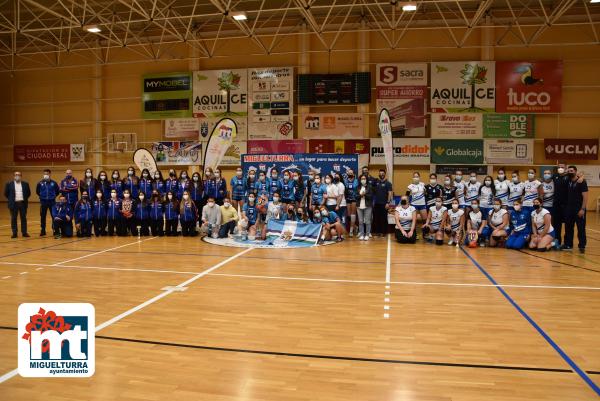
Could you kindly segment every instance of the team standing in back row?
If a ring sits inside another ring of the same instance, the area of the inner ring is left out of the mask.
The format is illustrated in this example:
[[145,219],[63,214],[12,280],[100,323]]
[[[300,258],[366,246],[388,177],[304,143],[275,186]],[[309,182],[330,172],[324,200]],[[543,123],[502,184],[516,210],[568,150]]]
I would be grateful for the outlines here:
[[[124,179],[116,169],[109,175],[103,170],[95,177],[89,167],[81,180],[74,178],[69,168],[60,183],[51,179],[49,169],[44,170],[42,179],[35,188],[40,199],[41,235],[46,235],[46,217],[50,212],[55,236],[72,236],[74,221],[78,236],[125,235],[173,235],[196,236],[198,225],[202,232],[223,238],[231,234],[239,223],[251,235],[263,239],[266,233],[265,225],[270,219],[312,222],[324,225],[323,239],[342,241],[346,232],[351,237],[356,234],[360,240],[369,240],[374,235],[385,235],[388,231],[388,213],[394,213],[396,239],[403,243],[414,243],[417,239],[417,222],[420,221],[422,237],[427,241],[442,244],[447,236],[449,244],[487,245],[546,250],[561,243],[561,225],[565,223],[565,238],[561,249],[572,249],[574,226],[578,228],[579,250],[585,250],[585,206],[587,199],[587,183],[578,176],[576,167],[559,164],[556,172],[544,171],[541,180],[536,179],[536,169],[529,169],[526,180],[521,181],[518,171],[514,171],[509,181],[503,169],[499,169],[497,179],[487,176],[481,183],[473,172],[466,181],[459,169],[453,177],[447,174],[439,184],[437,174],[431,174],[426,185],[416,171],[398,206],[394,208],[392,185],[386,178],[386,170],[380,169],[378,179],[371,176],[366,165],[358,178],[351,169],[344,174],[333,173],[324,176],[310,171],[306,178],[298,171],[248,171],[245,176],[239,167],[228,186],[219,169],[206,169],[203,180],[197,172],[190,177],[186,171],[171,170],[165,179],[159,170],[153,176],[145,169],[138,178],[134,168],[130,166]],[[5,195],[9,201],[13,238],[17,237],[17,215],[21,214],[22,235],[28,236],[25,219],[29,187],[21,178],[20,172],[15,172],[15,179],[5,186]]]

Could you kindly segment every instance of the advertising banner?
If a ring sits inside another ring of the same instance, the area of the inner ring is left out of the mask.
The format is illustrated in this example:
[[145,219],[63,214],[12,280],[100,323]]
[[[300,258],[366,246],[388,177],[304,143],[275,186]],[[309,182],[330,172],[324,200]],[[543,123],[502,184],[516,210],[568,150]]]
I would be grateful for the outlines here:
[[257,68],[248,70],[248,93],[249,97],[248,112],[248,139],[293,139],[293,86],[294,78],[293,67],[271,67],[269,68]]
[[191,140],[199,140],[199,133],[200,127],[199,120],[195,118],[177,118],[173,119],[166,119],[164,122],[164,132],[165,138],[179,138]]
[[435,113],[472,113],[495,112],[495,63],[491,61],[468,61],[466,62],[439,62],[431,63],[431,82],[430,101],[431,111]]
[[[428,165],[430,162],[430,140],[425,138],[394,138],[392,146],[394,158],[394,165]],[[385,158],[383,144],[381,138],[370,138],[370,164],[381,165],[385,164]]]
[[192,117],[192,87],[191,74],[187,72],[175,73],[144,75],[142,81],[142,118],[147,119],[186,118]]
[[496,90],[497,94],[496,111],[508,113],[561,113],[562,97],[563,62],[557,61],[516,62],[512,61],[500,61],[496,63]]
[[13,145],[13,162],[64,162],[66,161],[75,162],[85,161],[85,148],[84,144],[50,144],[46,145]]
[[348,169],[353,169],[354,173],[358,171],[358,156],[345,154],[314,154],[307,153],[303,154],[270,154],[254,155],[246,154],[242,155],[242,166],[245,175],[249,170],[260,171],[265,171],[269,177],[271,171],[275,166],[280,172],[287,171],[300,171],[305,177],[309,171],[323,175],[335,172],[344,175]]
[[358,154],[359,158],[358,160],[361,167],[369,164],[369,156],[370,144],[369,139],[355,140],[342,140],[320,139],[310,139],[308,145],[308,153],[326,153],[349,154]]
[[598,160],[598,138],[594,139],[544,139],[544,146],[546,159],[583,160]]
[[303,247],[316,245],[320,236],[322,228],[322,224],[298,222],[290,220],[282,221],[271,219],[267,225],[266,242],[276,247]]
[[311,113],[300,117],[301,123],[300,131],[303,138],[355,139],[364,138],[364,118],[363,114],[357,113]]
[[527,165],[533,163],[534,149],[534,141],[530,139],[486,139],[484,142],[484,150],[485,162],[489,164],[506,164]]
[[284,153],[306,153],[306,141],[302,139],[296,140],[248,140],[247,153],[252,154]]
[[454,175],[459,169],[466,176],[473,172],[475,172],[478,176],[482,176],[491,175],[492,171],[493,170],[491,166],[483,165],[451,165],[432,164],[430,167],[430,173],[435,173],[439,176],[450,175]]
[[483,140],[454,140],[432,139],[431,142],[431,163],[436,164],[484,164]]
[[531,114],[500,114],[488,113],[483,115],[483,138],[535,138],[535,115]]
[[371,89],[371,85],[370,72],[355,72],[357,73],[339,74],[300,74],[298,77],[298,104],[345,104],[370,103]]
[[428,67],[427,63],[389,63],[376,65],[376,102],[378,114],[384,108],[388,109],[391,119],[392,137],[426,137],[426,103],[428,79]]
[[394,150],[393,147],[390,115],[387,109],[382,109],[379,114],[378,123],[379,132],[382,142],[383,151],[384,155],[388,178],[392,183],[393,181]]
[[431,137],[434,138],[459,139],[477,139],[482,138],[482,114],[478,114],[474,113],[470,114],[455,114],[431,113]]
[[588,186],[599,187],[600,185],[600,165],[579,165],[579,171],[583,172],[585,178],[587,182]]
[[241,69],[227,70],[209,70],[193,72],[193,116],[200,120],[200,128],[201,140],[205,140],[214,129],[218,121],[226,117],[235,121],[237,128],[237,140],[247,140],[248,108],[247,69]]
[[197,165],[201,164],[202,152],[202,143],[191,141],[182,142],[178,141],[162,141],[153,143],[151,150],[151,152],[158,165]]
[[247,141],[234,141],[228,148],[225,153],[220,163],[219,162],[219,166],[240,166],[241,162],[241,155],[247,153]]

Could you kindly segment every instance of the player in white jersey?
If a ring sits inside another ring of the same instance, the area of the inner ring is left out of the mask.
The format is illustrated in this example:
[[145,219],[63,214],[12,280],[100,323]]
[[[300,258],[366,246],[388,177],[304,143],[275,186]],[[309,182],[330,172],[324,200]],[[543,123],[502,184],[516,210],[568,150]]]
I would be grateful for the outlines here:
[[479,201],[475,198],[470,205],[470,209],[467,216],[466,232],[465,245],[467,245],[471,248],[477,247],[478,243],[484,244],[483,239],[484,239],[482,233],[487,224],[487,222],[482,213],[479,206]]
[[479,200],[479,190],[482,184],[477,181],[477,176],[475,172],[470,173],[469,182],[465,186],[465,202],[468,207],[475,200]]
[[541,182],[535,178],[536,173],[536,169],[528,169],[528,180],[524,182],[523,210],[528,213],[531,213],[533,210],[533,201],[539,197],[539,187],[541,186]]
[[507,182],[504,168],[500,168],[498,171],[498,175],[496,180],[494,182],[495,189],[496,193],[495,192],[495,197],[500,199],[503,208],[506,208],[507,206],[509,192],[508,181]]
[[442,245],[443,241],[443,234],[444,224],[446,217],[447,208],[443,206],[441,197],[437,197],[435,200],[435,204],[429,208],[427,220],[423,226],[423,236],[431,240],[429,233],[433,233],[435,236],[435,240],[437,245]]
[[459,207],[462,209],[466,208],[467,205],[465,199],[466,184],[462,181],[463,179],[463,175],[461,170],[457,170],[455,173],[454,180],[455,194],[456,198],[459,202]]
[[414,171],[413,176],[413,183],[409,184],[407,188],[408,190],[406,194],[410,197],[410,205],[416,209],[418,214],[423,222],[427,219],[427,208],[425,194],[425,185],[420,180],[420,173]]
[[491,176],[486,176],[483,185],[479,188],[479,202],[480,208],[486,219],[493,205],[493,200],[495,197],[495,188],[493,184],[493,180]]
[[542,198],[543,202],[542,206],[552,214],[553,212],[553,208],[555,184],[553,179],[551,170],[544,170],[543,179],[540,188],[540,195]]
[[500,199],[496,198],[494,201],[494,205],[488,216],[488,224],[484,232],[485,237],[489,239],[489,245],[493,247],[501,245],[508,235],[509,223],[509,212],[503,208]]
[[447,212],[446,217],[446,222],[444,230],[450,239],[449,240],[448,245],[454,245],[459,246],[460,242],[461,242],[464,224],[464,210],[460,209],[458,200],[454,200],[451,205],[451,209]]
[[517,200],[521,201],[523,196],[524,187],[524,183],[520,181],[518,169],[512,172],[512,180],[508,183],[509,191],[508,200],[507,202],[508,208],[511,212],[513,210],[514,202]]
[[396,207],[395,214],[395,220],[396,224],[395,231],[396,238],[399,243],[416,243],[416,228],[417,212],[415,208],[409,204],[408,198],[405,194],[401,199],[400,205]]
[[551,248],[555,237],[554,229],[551,223],[551,216],[549,211],[541,206],[543,201],[541,198],[536,198],[533,202],[533,212],[531,213],[532,227],[532,231],[531,240],[529,246],[530,249],[535,249],[539,251],[546,251]]

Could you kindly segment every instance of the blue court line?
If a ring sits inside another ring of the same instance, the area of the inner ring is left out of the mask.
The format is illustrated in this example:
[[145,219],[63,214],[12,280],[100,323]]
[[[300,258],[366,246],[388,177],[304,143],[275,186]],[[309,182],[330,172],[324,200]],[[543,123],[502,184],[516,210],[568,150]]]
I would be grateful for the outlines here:
[[89,238],[83,238],[81,239],[77,239],[72,241],[66,242],[62,242],[58,244],[48,246],[39,248],[30,249],[26,251],[16,252],[16,253],[0,256],[0,259],[12,256],[14,256],[28,253],[47,249],[56,247],[61,246],[65,244],[77,242],[87,240],[89,240]]
[[563,359],[588,385],[599,397],[600,395],[600,387],[595,383],[591,379],[561,348],[515,301],[479,263],[462,247],[460,247],[461,250],[471,261],[486,277],[491,283],[495,285],[497,289],[515,308],[556,351]]

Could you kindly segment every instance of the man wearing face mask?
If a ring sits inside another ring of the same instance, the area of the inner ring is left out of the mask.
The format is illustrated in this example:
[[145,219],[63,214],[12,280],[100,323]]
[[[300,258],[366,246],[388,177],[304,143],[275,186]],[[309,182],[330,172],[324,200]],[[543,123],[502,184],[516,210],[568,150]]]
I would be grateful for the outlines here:
[[57,183],[50,178],[51,171],[48,169],[43,170],[43,177],[36,187],[36,193],[40,200],[40,215],[41,229],[40,236],[46,236],[46,217],[48,212],[51,212],[53,206],[54,206],[56,197],[59,193],[59,187]]
[[220,229],[221,221],[221,211],[219,206],[216,206],[215,200],[213,197],[209,197],[205,206],[202,210],[202,218],[201,216],[202,225],[201,230],[203,234],[208,235],[212,235],[212,233],[218,233]]
[[78,199],[78,193],[79,187],[77,179],[73,177],[71,169],[67,169],[65,178],[60,182],[60,193],[65,196],[67,202],[73,211]]
[[560,162],[557,166],[556,172],[552,178],[554,185],[554,196],[553,205],[554,213],[552,213],[552,224],[555,230],[556,240],[558,244],[562,244],[562,226],[565,220],[564,212],[567,206],[568,190],[570,181],[565,163]]
[[568,169],[569,182],[567,196],[566,208],[564,212],[565,232],[563,250],[571,250],[573,246],[574,234],[574,227],[577,226],[578,246],[580,253],[585,253],[585,249],[587,240],[585,231],[586,221],[586,209],[588,198],[588,190],[587,181],[580,179],[577,175],[577,167],[571,164]]
[[12,239],[17,238],[18,227],[17,226],[17,216],[20,215],[21,225],[21,230],[23,237],[29,237],[27,230],[27,216],[28,200],[31,194],[29,185],[26,181],[22,181],[22,176],[20,171],[15,171],[13,181],[6,183],[5,187],[4,194],[8,201],[8,207],[10,211],[11,217]]
[[388,213],[387,208],[392,202],[393,193],[392,190],[392,184],[386,179],[386,171],[383,169],[379,169],[379,178],[375,183],[373,214],[373,233],[382,237],[388,233]]
[[229,198],[225,197],[223,200],[223,204],[220,208],[221,212],[221,226],[219,232],[219,238],[226,238],[233,233],[236,226],[238,222],[239,218],[237,211],[232,206]]

